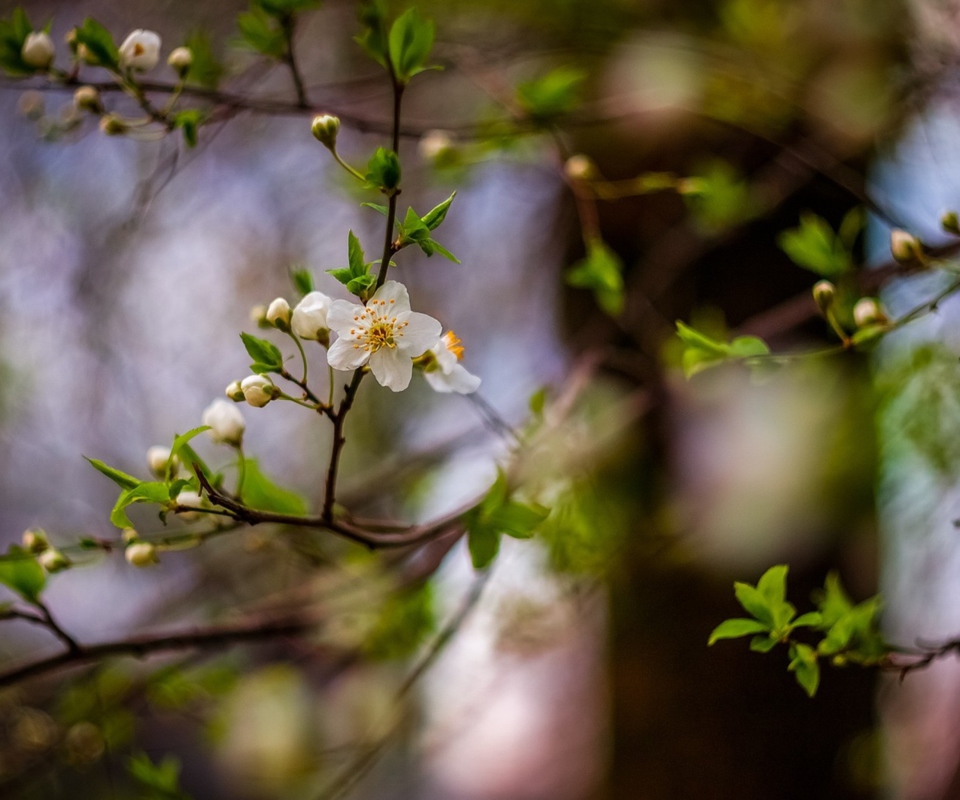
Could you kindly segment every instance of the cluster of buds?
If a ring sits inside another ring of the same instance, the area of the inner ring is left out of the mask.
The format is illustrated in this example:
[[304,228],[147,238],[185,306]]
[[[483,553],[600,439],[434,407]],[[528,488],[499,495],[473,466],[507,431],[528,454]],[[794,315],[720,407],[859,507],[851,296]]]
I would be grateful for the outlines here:
[[49,573],[55,573],[68,568],[71,562],[62,552],[51,546],[45,532],[40,529],[33,528],[25,531],[22,537],[22,542],[24,549],[37,556],[38,563]]
[[235,402],[241,402],[245,401],[252,406],[260,408],[264,406],[281,395],[281,390],[274,384],[270,378],[264,375],[255,374],[247,377],[240,381],[234,381],[226,387],[225,393],[227,397]]

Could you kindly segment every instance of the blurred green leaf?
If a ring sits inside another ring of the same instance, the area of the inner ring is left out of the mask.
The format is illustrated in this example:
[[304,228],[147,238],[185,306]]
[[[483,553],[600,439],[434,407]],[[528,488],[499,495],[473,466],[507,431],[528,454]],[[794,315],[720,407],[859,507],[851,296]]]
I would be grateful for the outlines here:
[[517,88],[517,101],[533,120],[539,123],[546,123],[561,115],[568,114],[576,108],[580,101],[580,90],[586,75],[582,70],[568,66],[561,66],[538,78],[522,83]]
[[271,58],[282,58],[286,51],[286,44],[284,32],[274,17],[268,14],[260,4],[253,3],[248,11],[240,13],[237,19],[242,41],[253,50]]
[[95,20],[88,16],[76,30],[76,41],[78,45],[84,45],[88,53],[99,65],[110,68],[118,68],[119,62],[119,52],[111,34],[105,27]]
[[601,240],[588,241],[586,257],[569,268],[565,275],[566,282],[571,286],[592,290],[599,306],[610,316],[617,316],[623,311],[624,301],[623,265],[618,256]]
[[9,19],[0,19],[0,68],[13,75],[29,75],[36,72],[35,68],[25,63],[22,58],[22,49],[27,36],[34,30],[24,10],[20,7],[15,7]]
[[416,8],[409,8],[391,26],[388,42],[390,60],[393,65],[395,77],[401,84],[405,84],[417,74],[429,68],[426,64],[433,46],[434,36],[434,22],[425,19]]
[[791,644],[790,653],[791,661],[787,669],[794,672],[797,682],[811,698],[816,694],[820,678],[820,669],[817,654],[810,646],[802,643]]
[[151,800],[165,798],[169,800],[189,800],[188,796],[181,791],[179,786],[180,766],[179,760],[174,755],[167,755],[158,763],[154,763],[146,753],[139,753],[130,757],[127,762],[127,768],[132,778],[143,788],[152,792],[149,796]]
[[18,594],[26,601],[32,604],[37,604],[41,593],[46,585],[47,575],[34,556],[17,545],[10,545],[5,558],[0,559],[0,583]]
[[375,624],[365,637],[362,648],[369,657],[378,660],[389,660],[406,658],[414,654],[436,627],[433,591],[430,582],[419,587],[392,595],[382,606]]
[[708,646],[713,645],[717,640],[738,638],[749,635],[764,632],[768,630],[768,626],[756,619],[733,618],[726,620],[716,627],[710,635],[708,642]]
[[815,214],[808,212],[801,215],[799,228],[784,231],[778,238],[778,244],[794,263],[824,277],[835,278],[851,270],[853,266],[853,260],[848,246],[840,236],[836,234],[825,220]]
[[246,458],[245,463],[245,473],[241,495],[244,504],[255,509],[299,516],[305,515],[307,511],[307,505],[304,499],[294,491],[281,487],[264,474],[255,458]]

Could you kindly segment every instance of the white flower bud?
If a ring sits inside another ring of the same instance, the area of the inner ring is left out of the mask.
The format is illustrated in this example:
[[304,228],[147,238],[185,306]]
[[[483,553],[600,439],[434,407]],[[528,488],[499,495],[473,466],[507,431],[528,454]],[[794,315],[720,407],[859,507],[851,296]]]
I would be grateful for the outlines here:
[[222,399],[215,399],[204,411],[202,417],[203,424],[211,427],[208,433],[214,443],[240,446],[245,429],[245,421],[242,414],[235,404]]
[[124,119],[118,115],[111,113],[103,116],[100,121],[99,125],[100,131],[109,136],[121,135],[127,132],[128,126]]
[[258,327],[268,327],[267,318],[267,306],[259,304],[251,308],[250,315],[250,320],[258,325]]
[[49,573],[53,573],[64,570],[70,566],[69,560],[58,550],[54,548],[49,548],[40,553],[37,559],[41,566]]
[[124,542],[129,543],[135,542],[139,540],[139,535],[136,529],[132,528],[125,528],[121,531],[121,535]]
[[858,328],[862,328],[874,325],[883,325],[887,324],[889,320],[880,303],[875,298],[861,298],[854,307],[853,314],[855,323]]
[[241,388],[246,402],[255,407],[263,407],[279,395],[279,390],[272,382],[269,378],[263,375],[250,375],[241,382]]
[[910,262],[919,258],[922,254],[922,246],[917,238],[905,231],[896,229],[891,232],[890,244],[893,257],[896,261],[903,263]]
[[47,32],[30,32],[24,41],[21,51],[21,57],[24,63],[38,70],[46,70],[52,65],[55,57],[55,48],[53,42]]
[[822,280],[813,286],[813,297],[821,313],[825,315],[829,311],[833,304],[836,294],[836,287],[830,281]]
[[138,29],[130,33],[119,48],[119,61],[121,67],[128,70],[149,71],[157,65],[160,55],[161,40],[158,34],[152,31],[142,29]]
[[575,181],[588,181],[596,178],[598,174],[597,168],[592,159],[585,155],[581,154],[576,154],[567,159],[564,165],[564,172],[569,179]]
[[226,397],[235,402],[242,402],[244,398],[243,392],[240,381],[235,380],[228,385],[225,390]]
[[45,532],[40,529],[29,529],[22,534],[22,543],[24,548],[30,552],[35,553],[41,553],[49,548],[49,542]]
[[185,77],[193,63],[193,54],[191,49],[185,46],[181,46],[174,49],[170,54],[167,61],[168,65],[174,69],[181,77]]
[[[171,451],[169,447],[158,445],[148,447],[147,456],[147,463],[150,470],[155,476],[162,478],[166,477],[167,464],[170,459]],[[176,474],[179,464],[175,458],[171,466],[172,474]]]
[[294,333],[303,339],[329,342],[329,328],[327,322],[327,315],[330,309],[332,302],[331,298],[319,291],[313,291],[304,296],[293,310],[291,320],[291,327]]
[[442,130],[433,130],[428,132],[419,140],[418,147],[419,154],[425,161],[434,162],[443,162],[449,160],[455,153],[455,146],[450,134]]
[[[176,498],[177,505],[187,508],[205,508],[203,497],[197,492],[192,490],[184,490],[179,493]],[[202,514],[195,511],[178,511],[176,512],[183,520],[188,521],[195,520],[201,518]]]
[[74,106],[81,111],[88,111],[94,113],[102,113],[103,107],[99,91],[95,88],[91,86],[81,86],[76,89],[73,98]]
[[270,304],[266,313],[266,318],[267,322],[281,330],[289,330],[291,316],[292,312],[288,302],[283,298],[276,298]]
[[330,150],[335,150],[337,138],[340,129],[341,123],[338,117],[331,115],[322,115],[314,118],[311,128],[311,131],[314,137]]
[[124,555],[126,560],[132,565],[139,568],[147,567],[159,563],[155,545],[148,542],[137,542],[128,545],[125,549]]

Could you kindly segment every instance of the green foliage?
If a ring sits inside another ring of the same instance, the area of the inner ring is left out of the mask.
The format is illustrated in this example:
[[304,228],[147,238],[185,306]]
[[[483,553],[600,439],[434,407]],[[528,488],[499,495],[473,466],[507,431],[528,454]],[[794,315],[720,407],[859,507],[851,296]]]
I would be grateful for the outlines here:
[[277,484],[264,474],[255,458],[246,458],[245,463],[245,470],[241,494],[242,502],[249,507],[259,510],[301,516],[307,513],[307,504],[300,495]]
[[501,469],[495,482],[479,506],[467,513],[464,518],[468,534],[468,545],[474,567],[479,570],[490,565],[498,553],[502,533],[518,539],[531,538],[538,527],[549,515],[550,510],[537,504],[527,504],[511,499],[505,474]]
[[435,32],[433,22],[424,18],[416,8],[409,8],[391,26],[388,41],[389,56],[395,79],[401,84],[407,84],[416,74],[432,68],[426,65],[433,46]]
[[599,306],[609,315],[616,316],[622,312],[624,303],[623,265],[619,258],[602,240],[595,239],[588,242],[586,257],[569,268],[565,275],[566,282],[574,287],[592,290]]
[[26,601],[32,604],[37,604],[41,593],[45,587],[47,578],[46,573],[33,555],[17,545],[10,545],[5,557],[0,560],[0,585],[5,586],[18,594]]
[[110,515],[110,522],[119,528],[129,528],[134,527],[125,510],[133,504],[144,503],[153,503],[165,506],[169,505],[183,487],[183,482],[176,482],[169,484],[162,482],[141,482],[136,486],[121,492]]
[[378,190],[389,196],[395,193],[399,186],[402,173],[399,158],[395,152],[379,147],[369,161],[367,167],[367,172],[365,176],[366,188]]
[[360,5],[359,18],[364,31],[354,39],[364,50],[367,54],[383,67],[387,67],[388,43],[388,36],[386,22],[386,6],[384,0],[371,0]]
[[271,15],[282,19],[299,12],[317,8],[321,5],[321,0],[256,0],[256,3],[263,8],[265,12]]
[[421,218],[413,209],[409,208],[402,223],[398,223],[399,231],[399,246],[402,248],[415,243],[429,257],[437,253],[456,263],[461,263],[458,259],[435,240],[431,238],[430,233],[441,225],[456,194],[456,191],[452,195]]
[[710,367],[715,366],[729,360],[743,360],[750,365],[751,359],[769,354],[769,348],[760,338],[749,336],[737,337],[728,343],[716,340],[690,327],[682,322],[677,321],[677,333],[684,347],[681,363],[685,374],[688,378]]
[[17,6],[9,19],[0,19],[0,68],[13,75],[28,75],[37,72],[35,68],[25,63],[22,58],[22,49],[27,36],[32,32],[33,28],[25,11]]
[[290,276],[294,287],[298,294],[302,297],[314,291],[314,280],[312,274],[309,269],[303,266],[295,266],[290,268]]
[[115,69],[119,68],[119,52],[111,34],[105,27],[95,20],[88,17],[83,22],[76,30],[76,45],[84,45],[90,57],[98,64],[108,68]]
[[243,43],[253,50],[268,57],[278,59],[282,58],[286,52],[286,43],[284,31],[277,19],[266,11],[260,3],[253,2],[248,11],[239,14],[237,21]]
[[[889,651],[879,631],[878,615],[880,607],[879,597],[875,597],[856,605],[849,600],[836,573],[828,574],[823,591],[813,595],[819,609],[797,617],[795,607],[786,600],[787,565],[777,565],[766,571],[756,586],[739,582],[734,584],[736,598],[752,618],[729,618],[716,627],[708,639],[708,646],[720,640],[751,636],[750,649],[759,652],[768,652],[781,644],[788,645],[789,669],[799,684],[812,698],[820,685],[820,657],[830,657],[835,667],[851,662],[870,666],[879,663]],[[808,629],[812,635],[821,635],[820,641],[814,644],[796,640],[798,629]]]
[[582,70],[568,66],[561,66],[538,78],[521,84],[517,87],[516,96],[519,104],[536,123],[545,124],[573,111],[579,103],[581,87],[586,76]]
[[188,34],[184,43],[192,52],[192,61],[185,80],[189,84],[211,89],[216,89],[226,69],[214,51],[212,38],[205,30],[197,29]]
[[171,455],[168,463],[172,462],[174,458],[179,457],[187,448],[188,443],[197,436],[211,428],[207,425],[202,425],[188,431],[186,433],[175,436],[171,448]]
[[358,238],[351,230],[348,235],[348,267],[329,270],[327,272],[347,287],[348,291],[364,299],[371,288],[375,286],[378,277],[371,271],[371,264],[366,261],[364,252]]
[[200,109],[186,109],[173,113],[171,116],[174,128],[182,130],[185,143],[189,149],[196,146],[198,142],[198,132],[208,113]]
[[851,270],[854,264],[852,249],[864,221],[862,210],[858,207],[848,213],[841,224],[839,232],[835,233],[824,219],[810,212],[802,214],[799,228],[784,231],[778,238],[779,246],[797,265],[824,277],[835,279]]
[[436,627],[436,617],[433,591],[430,582],[419,587],[392,595],[380,608],[378,618],[366,636],[362,648],[365,654],[374,660],[390,660],[406,658],[414,654]]
[[710,162],[689,178],[683,196],[696,223],[709,234],[746,222],[757,214],[761,209],[749,185],[729,163],[718,159]]
[[131,489],[140,484],[140,480],[108,465],[101,461],[84,456],[85,459],[95,468],[123,489]]
[[240,335],[247,352],[254,361],[250,368],[255,374],[262,374],[272,372],[280,372],[283,368],[283,359],[281,351],[275,345],[268,341],[243,332]]
[[145,796],[149,800],[189,800],[189,796],[182,792],[179,786],[180,766],[179,760],[174,755],[167,755],[158,763],[154,763],[146,753],[140,753],[130,757],[127,762],[127,769],[132,778],[147,792]]

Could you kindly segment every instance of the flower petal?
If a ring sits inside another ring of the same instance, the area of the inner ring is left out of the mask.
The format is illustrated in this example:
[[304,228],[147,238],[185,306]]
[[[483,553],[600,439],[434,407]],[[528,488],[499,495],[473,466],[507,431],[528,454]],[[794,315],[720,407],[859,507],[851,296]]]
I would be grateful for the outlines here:
[[373,296],[371,300],[383,301],[386,305],[390,307],[390,315],[395,316],[401,313],[410,311],[410,304],[408,291],[404,285],[396,281],[387,281],[383,285]]
[[418,356],[438,343],[443,328],[437,320],[425,314],[414,312],[398,315],[398,324],[406,324],[395,336],[398,348],[412,358]]
[[327,315],[327,326],[342,336],[349,335],[350,328],[356,328],[358,323],[355,318],[360,316],[364,308],[360,304],[354,303],[344,300],[336,300],[332,305]]
[[370,367],[377,381],[382,385],[396,392],[406,389],[411,381],[412,373],[412,360],[397,349],[384,347],[372,354],[369,361]]
[[425,372],[424,376],[431,388],[440,393],[447,393],[470,394],[478,390],[482,380],[471,373],[459,364],[455,364],[448,374],[438,370]]
[[361,346],[356,344],[348,336],[337,339],[327,352],[328,363],[332,368],[343,371],[350,371],[366,364],[370,357],[370,353]]

